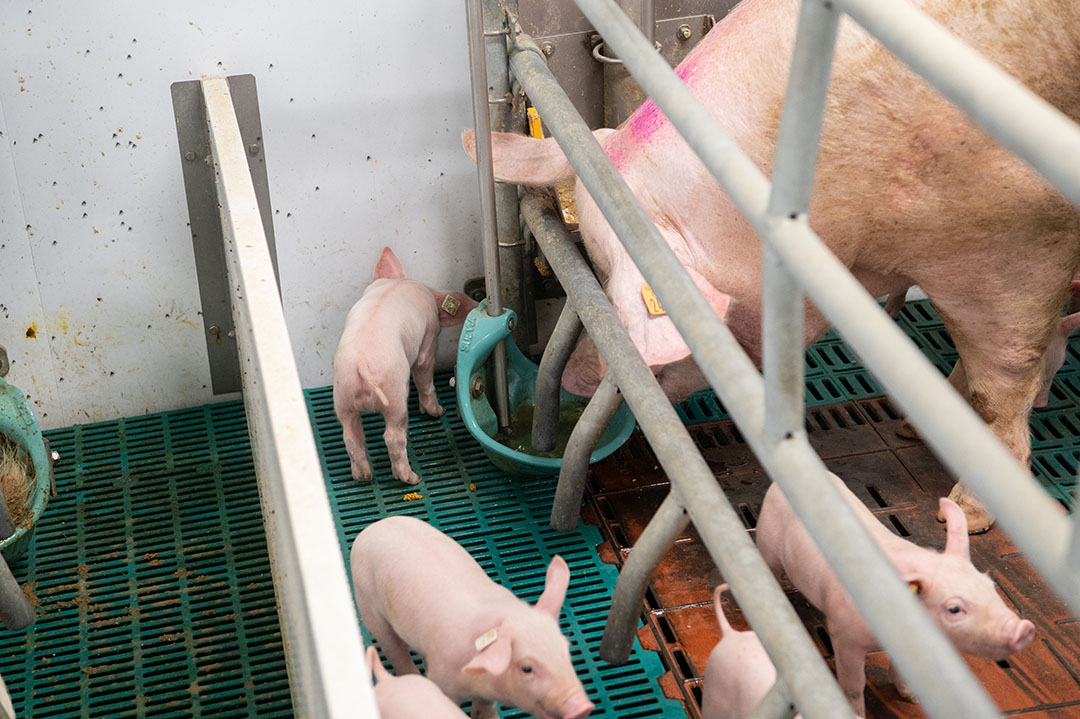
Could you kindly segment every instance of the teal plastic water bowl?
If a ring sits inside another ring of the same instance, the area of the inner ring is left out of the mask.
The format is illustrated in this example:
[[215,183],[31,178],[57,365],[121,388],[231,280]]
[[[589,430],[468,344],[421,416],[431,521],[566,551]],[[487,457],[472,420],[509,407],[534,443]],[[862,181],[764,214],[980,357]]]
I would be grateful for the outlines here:
[[[46,445],[35,416],[21,391],[0,377],[0,432],[16,444],[31,458],[35,472],[34,485],[30,494],[29,518],[15,528],[15,533],[0,542],[0,552],[9,565],[26,551],[31,541],[34,529],[46,506],[50,495],[52,470]],[[2,364],[6,365],[6,356]]]
[[[507,350],[509,403],[512,417],[525,404],[533,404],[538,365],[525,357],[510,337],[514,312],[508,310],[498,317],[487,316],[485,300],[466,317],[459,343],[455,375],[458,409],[467,429],[478,441],[492,463],[510,475],[546,476],[559,473],[562,458],[538,456],[515,450],[498,442],[495,438],[498,428],[496,416],[488,396],[492,388],[485,374],[484,364],[498,343],[503,342]],[[595,462],[609,455],[624,443],[634,429],[635,418],[624,402],[619,408],[590,456],[590,462]],[[589,400],[561,390],[560,400],[564,407],[569,404],[585,406]]]

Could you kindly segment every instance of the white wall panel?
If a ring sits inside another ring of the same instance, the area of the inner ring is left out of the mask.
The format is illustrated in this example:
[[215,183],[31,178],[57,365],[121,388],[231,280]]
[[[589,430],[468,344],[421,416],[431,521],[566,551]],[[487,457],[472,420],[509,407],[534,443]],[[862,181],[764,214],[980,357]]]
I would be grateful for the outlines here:
[[[199,404],[212,399],[169,88],[172,81],[251,72],[257,79],[286,315],[304,386],[329,384],[330,364],[346,313],[367,283],[382,245],[393,245],[409,275],[437,286],[459,288],[465,277],[480,273],[475,174],[460,148],[460,130],[471,125],[463,3],[285,2],[49,1],[4,3],[0,11],[0,105],[5,113],[7,146],[0,155],[0,223],[6,312],[0,340],[25,365],[10,378],[38,403],[43,425],[57,426]],[[446,332],[442,361],[452,358],[455,332]],[[35,341],[17,335],[33,323],[39,325]]]

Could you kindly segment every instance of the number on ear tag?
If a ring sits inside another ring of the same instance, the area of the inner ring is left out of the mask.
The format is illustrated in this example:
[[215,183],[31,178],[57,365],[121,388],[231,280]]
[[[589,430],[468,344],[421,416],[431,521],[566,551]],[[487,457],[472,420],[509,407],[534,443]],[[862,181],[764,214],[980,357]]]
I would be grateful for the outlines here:
[[641,293],[649,315],[654,317],[666,315],[666,312],[662,307],[660,302],[648,283],[643,283]]

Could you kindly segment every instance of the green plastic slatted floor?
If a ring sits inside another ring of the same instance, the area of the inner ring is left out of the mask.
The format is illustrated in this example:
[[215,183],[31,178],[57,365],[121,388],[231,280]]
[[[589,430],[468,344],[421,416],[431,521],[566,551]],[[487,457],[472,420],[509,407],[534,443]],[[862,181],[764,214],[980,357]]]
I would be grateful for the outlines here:
[[[22,719],[160,718],[285,719],[292,714],[258,497],[242,405],[234,402],[46,432],[61,457],[56,470],[60,493],[50,504],[27,554],[13,568],[40,605],[36,622],[25,632],[0,631],[0,667]],[[410,514],[431,521],[464,544],[490,573],[525,599],[535,600],[542,588],[545,566],[554,552],[565,556],[573,572],[562,625],[572,639],[574,659],[597,710],[593,716],[623,719],[684,716],[680,703],[663,699],[655,680],[663,670],[655,654],[637,649],[629,665],[608,667],[595,657],[616,572],[595,557],[600,533],[584,524],[573,534],[556,534],[545,525],[555,480],[512,482],[489,463],[458,420],[445,372],[436,380],[447,414],[439,420],[417,416],[413,397],[410,448],[415,468],[424,478],[419,501],[402,502],[408,488],[391,478],[378,415],[364,421],[376,482],[364,486],[352,481],[328,389],[308,391],[308,402],[345,556],[351,539],[365,525],[387,514]],[[1054,495],[1070,503],[1080,434],[1080,343],[1073,343],[1052,391],[1050,406],[1033,414],[1033,468]],[[877,384],[839,339],[830,334],[807,351],[807,403],[812,406],[882,393]],[[957,357],[941,323],[925,301],[907,305],[899,322],[944,374]],[[699,393],[677,407],[688,424],[725,416],[712,393]]]

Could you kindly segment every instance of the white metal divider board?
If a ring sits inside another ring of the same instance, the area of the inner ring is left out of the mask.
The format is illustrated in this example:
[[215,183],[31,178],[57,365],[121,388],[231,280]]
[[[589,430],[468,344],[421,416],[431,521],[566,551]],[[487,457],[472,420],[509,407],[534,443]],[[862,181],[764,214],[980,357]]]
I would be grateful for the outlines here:
[[226,79],[209,79],[202,84],[225,246],[226,266],[236,323],[245,407],[253,449],[295,714],[300,719],[377,719],[370,677],[364,659],[364,648],[294,359],[243,143]]
[[[802,424],[801,321],[790,321],[790,307],[801,307],[801,292],[778,290],[794,278],[858,352],[926,436],[943,461],[984,500],[1036,566],[1075,610],[1080,604],[1080,581],[1067,562],[1071,523],[922,356],[880,310],[876,303],[812,232],[805,216],[838,13],[831,1],[804,1],[788,99],[783,116],[775,189],[722,131],[612,0],[574,0],[696,152],[775,253],[766,277],[771,309],[764,329],[771,347],[798,346],[801,351],[766,358],[769,390],[720,320],[713,314],[674,256],[655,232],[620,232],[637,224],[620,221],[619,213],[642,217],[637,203],[606,199],[597,188],[612,184],[611,168],[595,140],[579,134],[576,151],[550,121],[549,127],[694,352],[700,366],[771,475],[781,486],[838,572],[887,649],[900,658],[900,668],[922,696],[921,687],[936,688],[927,707],[940,716],[950,716],[942,688],[957,680],[970,691],[970,674],[951,649],[941,654],[912,645],[940,635],[935,628],[922,633],[929,620],[889,568],[878,581],[868,581],[867,572],[875,573],[873,552],[859,552],[851,543],[862,535],[824,480],[824,466],[808,447]],[[857,20],[920,32],[939,43],[907,42],[893,33],[885,43],[994,135],[1006,134],[1005,143],[1075,199],[1076,163],[1061,162],[1061,148],[1080,148],[1080,130],[1064,116],[1012,80],[906,3],[876,3],[871,0],[844,0]],[[983,693],[964,691],[976,701],[966,707],[965,716],[989,716],[997,713]],[[957,61],[974,67],[959,74],[969,82],[979,79],[978,90],[939,79],[955,70]],[[941,656],[949,671],[920,667],[926,654]],[[914,62],[906,56],[944,47],[943,56]],[[1005,94],[1012,99],[1003,110],[984,99]],[[1057,144],[1039,142],[1050,132]],[[881,593],[865,591],[866,585],[887,590]],[[542,100],[532,98],[547,120]],[[553,105],[553,115],[566,111]],[[918,615],[917,627],[907,620]]]

